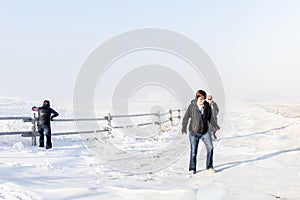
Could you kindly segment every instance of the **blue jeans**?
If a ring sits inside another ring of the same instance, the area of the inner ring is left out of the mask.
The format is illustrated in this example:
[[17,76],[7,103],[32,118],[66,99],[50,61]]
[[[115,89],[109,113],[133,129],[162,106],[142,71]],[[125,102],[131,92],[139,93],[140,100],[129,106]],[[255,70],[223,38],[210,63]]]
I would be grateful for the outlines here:
[[40,147],[44,147],[44,133],[46,136],[46,148],[52,148],[51,135],[51,129],[49,125],[40,125],[38,126],[39,138],[39,145]]
[[206,169],[214,168],[213,167],[213,146],[211,136],[208,131],[207,133],[203,134],[204,135],[198,134],[189,133],[190,147],[190,160],[189,171],[193,169],[196,173],[197,154],[199,141],[200,139],[204,142],[206,149],[207,153],[206,162]]

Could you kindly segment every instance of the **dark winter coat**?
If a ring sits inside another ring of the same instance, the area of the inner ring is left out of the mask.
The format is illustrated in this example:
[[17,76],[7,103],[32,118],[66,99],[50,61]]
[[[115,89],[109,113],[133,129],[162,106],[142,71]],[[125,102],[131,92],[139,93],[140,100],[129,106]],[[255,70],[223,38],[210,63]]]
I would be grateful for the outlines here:
[[38,127],[40,125],[49,125],[50,127],[50,122],[53,118],[58,116],[58,113],[54,110],[48,106],[43,106],[38,108],[38,118],[37,123]]
[[195,100],[192,100],[186,112],[182,122],[182,132],[186,132],[189,119],[191,119],[189,125],[189,131],[192,133],[204,134],[208,132],[209,124],[211,117],[211,108],[207,101],[204,102],[204,110],[203,115],[200,114],[198,106],[196,104]]

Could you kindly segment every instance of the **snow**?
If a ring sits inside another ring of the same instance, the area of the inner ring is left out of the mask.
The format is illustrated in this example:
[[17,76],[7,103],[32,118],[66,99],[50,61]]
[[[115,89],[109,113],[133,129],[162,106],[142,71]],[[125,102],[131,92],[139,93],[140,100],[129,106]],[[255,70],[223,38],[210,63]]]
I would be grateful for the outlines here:
[[[0,136],[0,199],[115,199],[207,199],[211,200],[254,199],[275,200],[273,199],[300,200],[300,131],[299,104],[290,105],[253,102],[236,102],[228,105],[225,122],[221,132],[216,135],[220,138],[214,142],[214,166],[218,173],[210,174],[204,170],[206,153],[202,143],[200,143],[198,159],[198,172],[192,177],[188,176],[189,146],[188,136],[181,136],[180,126],[168,126],[166,132],[160,132],[156,125],[143,128],[129,128],[125,130],[117,129],[110,134],[105,133],[84,135],[53,136],[53,149],[49,150],[31,145],[31,138],[23,138],[17,135],[13,136]],[[0,98],[1,116],[33,116],[29,110],[33,103],[27,103],[21,100],[15,100]],[[30,125],[17,121],[0,121],[0,131],[26,130],[30,129]],[[54,108],[61,113],[60,118],[68,118],[73,114],[68,107],[62,104]],[[58,122],[53,124],[53,132],[62,132],[66,130],[65,126]],[[107,143],[105,145],[92,138],[96,137]],[[74,129],[73,124],[68,124],[68,129]]]

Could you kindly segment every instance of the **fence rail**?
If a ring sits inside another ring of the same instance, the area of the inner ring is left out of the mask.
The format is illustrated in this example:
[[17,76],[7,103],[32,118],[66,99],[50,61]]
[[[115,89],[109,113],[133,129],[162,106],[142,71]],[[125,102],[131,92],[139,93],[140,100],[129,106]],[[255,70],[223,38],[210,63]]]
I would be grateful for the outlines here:
[[[96,130],[79,131],[65,132],[51,133],[52,136],[66,135],[79,134],[88,134],[105,132],[109,132],[113,129],[126,128],[137,127],[151,125],[157,125],[161,126],[169,121],[173,127],[173,119],[181,119],[181,111],[185,110],[175,109],[174,110],[170,109],[169,112],[164,113],[160,114],[160,112],[154,113],[146,113],[148,114],[143,113],[139,114],[123,115],[112,115],[108,112],[107,116],[96,118],[78,118],[70,119],[72,118],[58,119],[54,119],[53,122],[57,122],[59,123],[64,122],[87,121],[107,121],[107,125],[104,129]],[[37,118],[35,112],[32,117],[0,117],[0,121],[21,120],[25,123],[31,122],[32,126],[31,125],[31,130],[21,131],[4,132],[0,132],[0,136],[7,135],[20,135],[23,137],[32,137],[32,145],[36,147],[36,138],[37,134],[36,127]],[[152,122],[148,122],[132,125],[116,126],[112,126],[111,123],[114,118],[118,118],[139,117],[143,117],[146,116],[156,116],[158,121]],[[161,117],[168,115],[170,116],[167,120],[161,121]],[[173,112],[177,112],[177,116],[173,116]]]
[[25,122],[30,122],[32,118],[30,117],[0,117],[0,120],[23,120]]
[[0,132],[0,136],[9,135],[19,135],[28,134],[32,135],[32,131],[17,131],[13,132]]
[[156,116],[159,114],[155,113],[149,113],[147,114],[138,114],[124,115],[111,115],[111,117],[115,118],[119,118],[130,117],[128,116],[133,117],[150,116]]
[[107,118],[105,117],[101,117],[103,118],[82,118],[66,119],[68,118],[64,119],[53,119],[53,121],[58,122],[67,122],[82,121],[96,121],[107,120]]

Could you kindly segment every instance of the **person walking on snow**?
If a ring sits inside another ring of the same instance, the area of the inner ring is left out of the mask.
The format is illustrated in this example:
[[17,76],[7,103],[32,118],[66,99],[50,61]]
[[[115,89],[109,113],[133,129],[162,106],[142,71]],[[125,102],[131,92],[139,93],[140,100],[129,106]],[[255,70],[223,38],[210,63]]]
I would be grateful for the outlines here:
[[50,108],[50,102],[49,100],[45,100],[42,107],[38,107],[34,106],[32,108],[33,111],[37,111],[38,112],[38,116],[37,123],[39,135],[39,147],[44,147],[44,133],[46,136],[46,149],[50,149],[52,148],[51,135],[51,130],[50,121],[52,121],[54,117],[56,117],[59,115],[54,109]]
[[220,127],[217,122],[217,116],[219,112],[219,108],[217,104],[213,99],[212,95],[208,95],[208,102],[211,107],[212,112],[211,117],[211,119],[209,127],[209,131],[214,140],[216,140],[217,139],[216,132],[221,129],[220,128]]
[[206,162],[206,170],[209,172],[214,173],[216,172],[213,167],[213,146],[210,134],[208,131],[209,127],[209,123],[211,118],[211,108],[209,104],[206,100],[206,92],[203,90],[197,90],[194,100],[192,100],[184,116],[182,123],[182,133],[183,135],[187,133],[187,126],[189,122],[189,130],[190,152],[189,174],[192,175],[196,173],[197,155],[199,141],[200,139],[204,142],[206,149],[207,153]]

